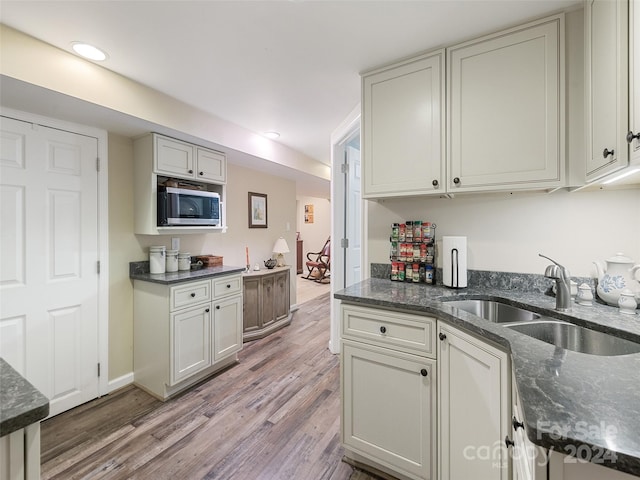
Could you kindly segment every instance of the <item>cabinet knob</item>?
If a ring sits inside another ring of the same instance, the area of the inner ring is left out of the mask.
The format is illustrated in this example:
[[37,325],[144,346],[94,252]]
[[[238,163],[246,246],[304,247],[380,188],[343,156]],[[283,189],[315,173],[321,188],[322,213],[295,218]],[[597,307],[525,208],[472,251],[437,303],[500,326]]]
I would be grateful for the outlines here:
[[455,177],[453,180],[453,182],[455,185],[459,185],[460,183],[460,179],[459,177]]
[[428,376],[428,372],[427,370],[423,368],[420,372],[423,377],[424,377]]
[[435,179],[432,181],[432,185],[435,187],[438,187],[439,183],[437,179]]
[[632,131],[629,131],[626,137],[626,139],[629,144],[632,143],[632,142],[634,138],[639,140],[640,142],[640,132],[639,132],[635,134],[634,135]]
[[209,307],[208,309],[207,307],[205,310],[206,313],[209,313],[210,311]]
[[505,444],[507,448],[515,446],[514,440],[513,442],[507,435],[505,438]]
[[217,305],[216,308],[218,310],[220,310],[221,307],[219,306],[221,305]]
[[199,174],[201,176],[205,175],[204,174],[204,172],[200,171]]
[[227,288],[231,288],[231,285],[229,284],[226,285]]
[[518,419],[514,416],[513,415],[512,422],[512,423],[514,431],[517,431],[518,428],[520,428],[524,429],[524,423],[517,420]]
[[191,293],[190,295],[193,299],[196,295],[196,293]]
[[380,329],[379,329],[382,334],[386,333],[386,329],[387,330],[385,326],[381,326]]
[[440,334],[439,332],[439,338],[442,342],[443,341],[447,338],[445,334],[441,332]]
[[188,171],[189,174],[193,174],[193,170],[191,169],[189,170]]
[[614,150],[608,150],[606,147],[603,151],[603,157],[606,158],[610,155],[613,157],[614,155]]

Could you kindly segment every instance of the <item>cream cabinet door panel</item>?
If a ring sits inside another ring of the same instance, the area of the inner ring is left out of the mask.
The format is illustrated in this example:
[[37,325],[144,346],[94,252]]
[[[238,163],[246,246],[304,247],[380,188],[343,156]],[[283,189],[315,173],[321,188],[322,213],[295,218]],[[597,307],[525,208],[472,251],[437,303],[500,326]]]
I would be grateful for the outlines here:
[[172,139],[156,135],[155,142],[154,169],[156,173],[172,177],[189,178],[194,178],[194,147],[189,144]]
[[377,347],[344,340],[342,345],[343,397],[343,409],[342,424],[344,445],[355,452],[413,479],[435,479],[435,430],[434,425],[436,408],[435,389],[435,360],[420,357]]
[[443,192],[444,168],[443,130],[444,126],[444,51],[439,51],[364,75],[362,80],[363,102],[362,130],[363,134],[363,198],[369,198]]
[[172,362],[171,369],[171,385],[174,385],[212,364],[210,343],[211,303],[182,310],[171,315],[171,331],[170,342],[171,348],[170,357]]
[[213,328],[214,362],[218,361],[228,356],[241,350],[243,345],[242,296],[236,296],[213,302]]
[[196,179],[204,181],[209,181],[222,183],[226,182],[226,158],[224,154],[219,152],[214,151],[201,148],[196,148],[197,160],[196,164],[197,166]]
[[473,337],[450,326],[439,323],[438,375],[439,433],[439,480],[507,480],[509,476],[509,455],[503,440],[509,433],[511,402],[506,353],[500,351]]
[[498,190],[521,188],[543,188],[561,186],[564,179],[563,125],[564,111],[563,105],[564,57],[563,51],[564,17],[558,16],[502,33],[464,43],[448,49],[448,156],[449,166],[447,190],[451,192],[463,191]]
[[[629,120],[630,125],[629,129],[632,135],[636,135],[640,134],[640,3],[636,0],[629,2],[629,14],[630,18],[629,25],[629,57],[630,61],[629,84],[630,105]],[[635,136],[630,143],[630,163],[634,165],[640,165],[640,136]]]
[[586,178],[590,181],[627,166],[628,162],[628,146],[625,138],[628,130],[628,42],[628,5],[627,1],[589,0],[585,9],[586,34],[586,81],[588,140]]

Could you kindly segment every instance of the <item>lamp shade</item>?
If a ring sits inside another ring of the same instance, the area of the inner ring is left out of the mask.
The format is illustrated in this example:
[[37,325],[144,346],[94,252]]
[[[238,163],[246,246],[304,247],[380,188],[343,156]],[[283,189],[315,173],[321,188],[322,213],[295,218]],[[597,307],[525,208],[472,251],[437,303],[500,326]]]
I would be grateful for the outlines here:
[[276,253],[289,253],[290,251],[288,245],[286,241],[283,237],[279,237],[276,241],[273,247],[273,252]]

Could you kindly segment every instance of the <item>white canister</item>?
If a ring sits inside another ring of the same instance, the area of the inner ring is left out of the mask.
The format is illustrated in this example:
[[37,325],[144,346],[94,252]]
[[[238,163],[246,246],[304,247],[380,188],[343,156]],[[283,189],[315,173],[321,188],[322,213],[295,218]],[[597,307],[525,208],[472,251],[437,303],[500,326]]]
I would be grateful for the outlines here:
[[166,250],[166,272],[174,272],[178,271],[178,250]]
[[160,274],[165,273],[166,264],[165,261],[165,254],[166,246],[150,246],[149,250],[150,274]]
[[635,315],[636,309],[638,305],[636,301],[634,292],[629,289],[623,289],[620,293],[618,301],[618,305],[620,313]]
[[191,257],[190,253],[184,253],[182,252],[178,254],[178,267],[179,271],[190,270],[191,266]]

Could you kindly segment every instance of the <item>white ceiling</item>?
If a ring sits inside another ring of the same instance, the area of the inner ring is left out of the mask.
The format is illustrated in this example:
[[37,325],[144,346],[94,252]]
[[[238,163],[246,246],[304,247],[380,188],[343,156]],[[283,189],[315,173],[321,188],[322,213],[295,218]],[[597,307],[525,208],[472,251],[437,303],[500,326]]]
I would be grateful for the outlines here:
[[148,0],[134,1],[14,1],[0,0],[0,22],[69,52],[73,41],[89,42],[105,50],[110,57],[100,65],[228,121],[256,132],[275,130],[281,133],[280,142],[326,164],[330,164],[330,134],[360,102],[360,72],[429,49],[450,44],[577,4],[580,0],[563,0],[323,1],[191,1],[183,0],[161,1]]

